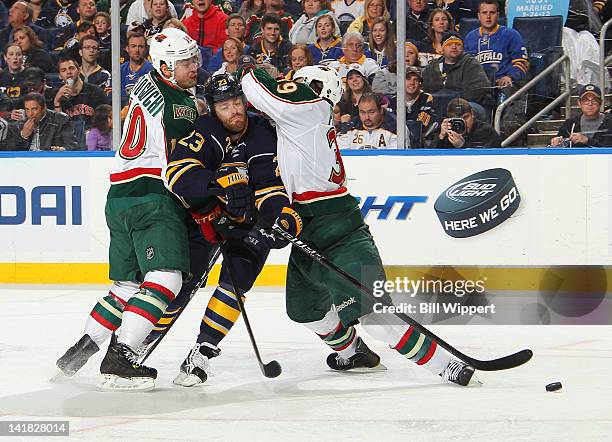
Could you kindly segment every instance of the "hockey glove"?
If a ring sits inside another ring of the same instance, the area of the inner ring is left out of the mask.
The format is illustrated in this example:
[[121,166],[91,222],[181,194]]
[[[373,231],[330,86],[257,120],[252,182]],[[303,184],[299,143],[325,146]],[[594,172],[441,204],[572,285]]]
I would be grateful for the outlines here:
[[275,220],[275,225],[280,226],[284,230],[289,233],[293,236],[297,238],[300,234],[303,227],[303,223],[301,218],[296,211],[289,207],[284,207],[279,217]]
[[198,225],[201,232],[207,241],[213,244],[217,244],[217,235],[214,229],[214,225],[216,221],[220,218],[222,214],[222,210],[219,206],[215,206],[212,210],[204,213],[191,212],[192,217]]
[[240,222],[249,222],[252,220],[254,208],[254,196],[252,191],[248,185],[248,180],[246,176],[239,172],[237,168],[233,166],[225,166],[218,170],[215,177],[216,182],[223,188],[227,201],[226,206],[226,210],[229,215]]
[[247,73],[251,70],[256,68],[256,60],[252,56],[248,55],[242,55],[238,60],[238,74],[240,79]]

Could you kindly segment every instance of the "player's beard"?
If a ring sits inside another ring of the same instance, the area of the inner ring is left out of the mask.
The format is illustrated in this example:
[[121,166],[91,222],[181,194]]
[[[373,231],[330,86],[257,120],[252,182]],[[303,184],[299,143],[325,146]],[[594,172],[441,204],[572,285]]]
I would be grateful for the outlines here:
[[242,114],[238,114],[227,120],[223,124],[226,129],[233,134],[238,134],[244,131],[246,124],[247,118],[246,113]]

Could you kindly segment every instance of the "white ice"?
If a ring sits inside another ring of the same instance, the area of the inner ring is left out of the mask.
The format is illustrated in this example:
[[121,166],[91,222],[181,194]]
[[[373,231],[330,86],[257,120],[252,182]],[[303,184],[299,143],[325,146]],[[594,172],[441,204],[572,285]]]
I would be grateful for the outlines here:
[[[293,323],[285,316],[283,293],[279,290],[261,290],[248,296],[247,308],[264,360],[278,359],[284,371],[276,380],[262,377],[241,320],[222,344],[222,356],[213,360],[216,375],[199,389],[173,388],[171,381],[194,340],[211,288],[201,289],[175,327],[147,362],[160,371],[156,391],[145,393],[110,393],[96,391],[102,350],[70,382],[51,383],[47,380],[56,373],[55,360],[81,336],[85,318],[98,298],[106,292],[101,287],[44,289],[34,288],[0,288],[0,420],[70,420],[70,439],[107,440],[280,441],[398,440],[407,441],[458,440],[580,440],[610,440],[612,432],[612,326],[439,326],[431,328],[463,351],[481,359],[496,357],[525,348],[532,348],[536,356],[524,367],[502,372],[478,373],[483,386],[464,388],[446,384],[382,344],[364,336],[370,347],[380,354],[389,371],[368,374],[332,373],[324,363],[328,350],[315,336],[298,324]],[[557,393],[545,392],[545,384],[561,380],[564,389]]]

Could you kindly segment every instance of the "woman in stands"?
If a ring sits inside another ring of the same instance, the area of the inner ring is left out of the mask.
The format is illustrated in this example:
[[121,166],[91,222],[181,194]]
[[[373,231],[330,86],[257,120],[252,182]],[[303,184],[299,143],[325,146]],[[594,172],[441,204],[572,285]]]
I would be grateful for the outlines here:
[[342,43],[340,36],[340,30],[335,20],[326,13],[316,18],[315,22],[316,40],[314,44],[309,44],[308,48],[312,55],[313,59],[313,64],[319,64],[328,60],[336,60],[343,56]]
[[23,73],[24,69],[23,53],[20,46],[15,43],[10,43],[4,51],[5,69],[0,72],[0,96],[5,95],[9,98],[17,98],[24,94],[23,91]]
[[396,50],[394,34],[389,20],[388,20],[381,17],[374,20],[372,24],[372,30],[369,37],[369,45],[371,56],[381,68],[388,65],[389,61],[395,60],[395,54]]
[[442,44],[441,46],[442,35],[450,30],[454,30],[455,27],[453,18],[451,14],[448,10],[438,9],[434,9],[431,13],[428,20],[428,28],[429,42],[426,42],[431,46],[427,48],[426,52],[437,55],[436,57],[442,55]]
[[89,151],[105,151],[112,150],[112,109],[110,105],[102,104],[95,109],[92,124],[92,129],[88,131],[86,139],[87,149]]
[[289,38],[292,44],[314,44],[317,38],[316,31],[316,19],[323,15],[328,15],[332,20],[336,20],[334,13],[332,12],[328,1],[320,0],[304,0],[302,5],[303,7],[303,13],[293,25],[289,33]]
[[238,63],[239,59],[243,53],[244,45],[241,41],[233,37],[229,37],[223,44],[222,49],[222,56],[223,62],[221,68],[214,73],[213,75],[224,73],[233,73],[237,71],[238,67]]
[[342,122],[347,122],[359,116],[358,103],[361,97],[364,93],[371,92],[371,87],[366,76],[360,66],[355,64],[350,67],[347,76],[346,87],[341,101],[339,102]]
[[289,80],[293,79],[294,73],[300,69],[305,66],[311,66],[313,63],[313,59],[312,55],[307,46],[302,44],[298,44],[293,46],[288,54],[290,69],[285,75],[285,79]]
[[253,15],[260,13],[264,8],[264,4],[263,0],[247,0],[242,2],[242,4],[239,9],[238,14],[242,16],[246,21]]
[[[397,95],[397,64],[395,60],[376,73],[372,81],[372,88],[373,92],[391,97]],[[405,44],[405,63],[407,68],[412,66],[417,67],[421,67],[420,58],[420,54],[415,42],[408,40]]]
[[389,19],[390,17],[384,0],[366,0],[365,2],[364,15],[354,20],[346,31],[349,32],[359,32],[367,41],[373,24],[374,19],[379,18]]
[[[152,37],[163,29],[166,22],[172,18],[169,5],[167,0],[152,0],[151,4],[150,17],[142,23],[143,32],[148,41]],[[134,28],[135,31],[138,28]]]
[[24,65],[26,68],[32,66],[38,67],[45,72],[56,72],[54,64],[48,52],[43,48],[43,44],[33,30],[29,26],[25,26],[16,29],[13,34],[14,42],[18,44],[21,48],[24,56]]

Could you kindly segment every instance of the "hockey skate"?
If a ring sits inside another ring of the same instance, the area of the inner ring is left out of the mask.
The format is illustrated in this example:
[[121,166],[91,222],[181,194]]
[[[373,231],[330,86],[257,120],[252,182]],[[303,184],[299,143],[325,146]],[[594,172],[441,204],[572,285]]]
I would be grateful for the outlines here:
[[98,384],[98,388],[108,391],[127,390],[147,391],[154,388],[157,375],[156,369],[140,365],[137,360],[138,356],[129,346],[117,342],[117,337],[113,334],[107,353],[102,362],[100,367],[100,371],[102,375],[102,381]]
[[181,365],[179,373],[173,381],[174,384],[186,387],[198,386],[204,383],[212,373],[210,363],[210,359],[220,354],[220,349],[207,343],[196,343],[186,358]]
[[369,349],[362,339],[358,337],[357,345],[355,354],[347,359],[342,357],[337,353],[330,354],[327,358],[327,365],[332,369],[338,371],[367,372],[386,370],[386,367],[380,363],[380,357],[375,353]]
[[475,368],[462,361],[458,360],[451,360],[446,368],[440,375],[444,380],[450,382],[463,386],[469,385],[471,381],[473,382],[478,382],[474,376]]
[[71,377],[79,370],[83,367],[90,357],[99,351],[98,345],[91,339],[89,335],[86,334],[80,338],[78,342],[67,350],[64,355],[59,358],[56,363],[57,367],[61,370],[62,374],[67,377]]

